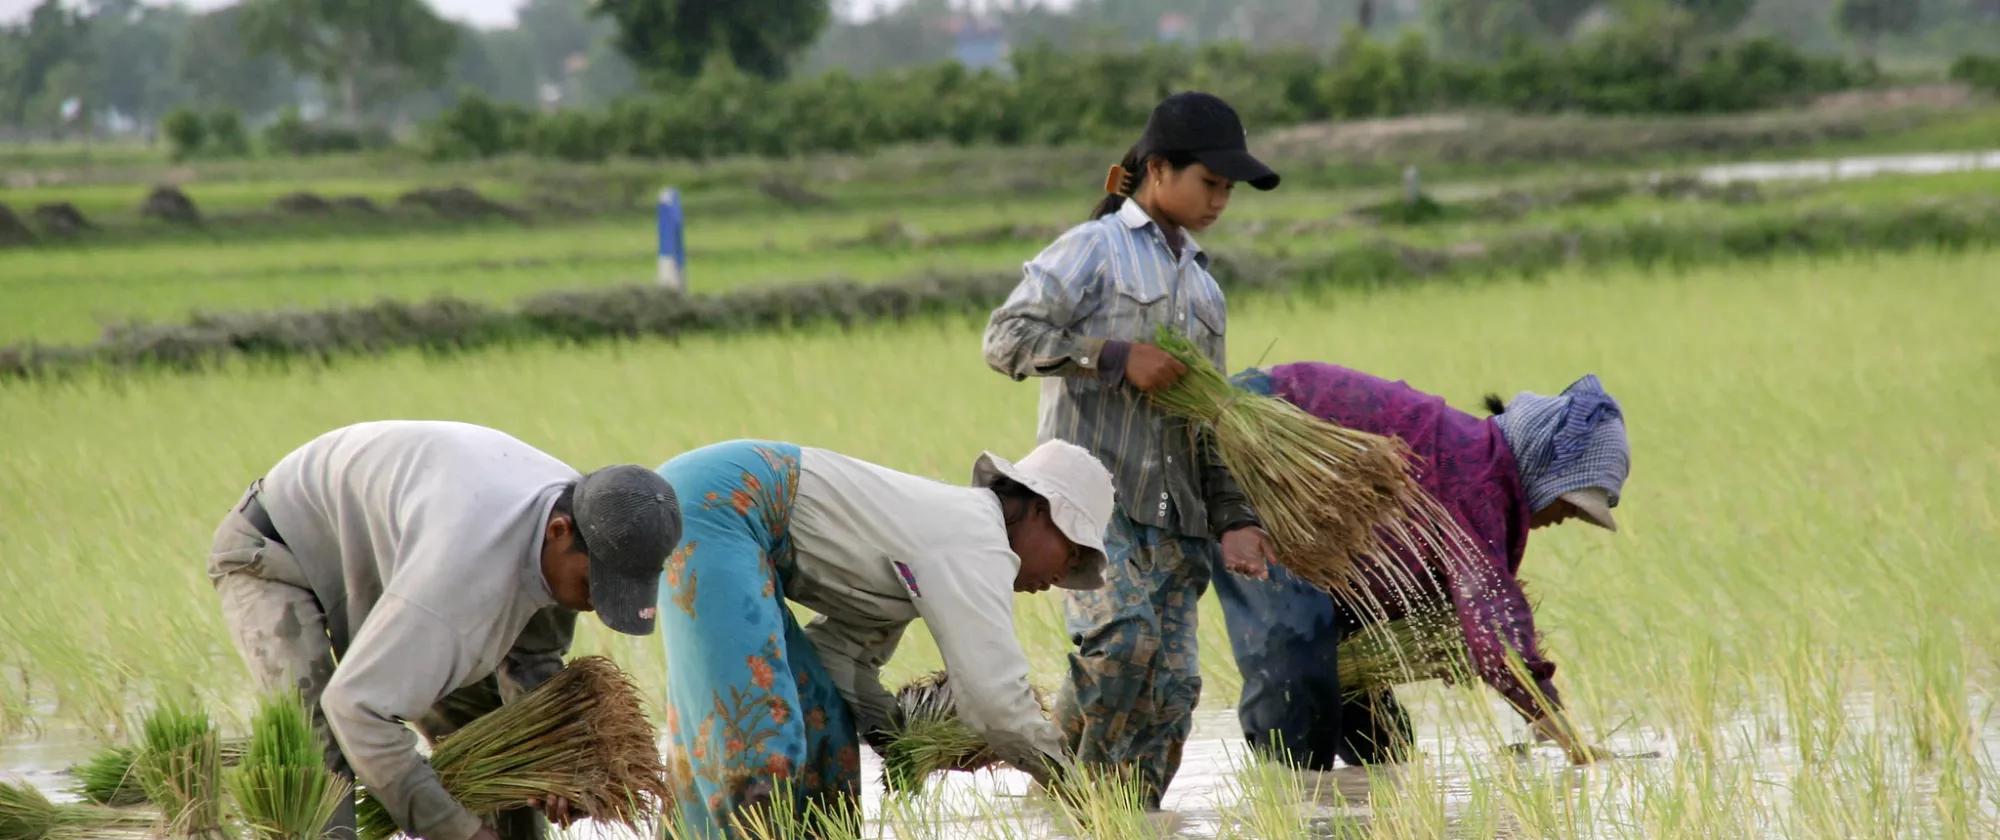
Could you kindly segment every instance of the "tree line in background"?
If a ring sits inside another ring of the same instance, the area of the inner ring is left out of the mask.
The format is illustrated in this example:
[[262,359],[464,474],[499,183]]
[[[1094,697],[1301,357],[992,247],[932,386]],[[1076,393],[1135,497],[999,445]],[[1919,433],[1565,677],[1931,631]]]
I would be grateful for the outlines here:
[[[1079,0],[1060,12],[1034,0],[993,0],[971,15],[959,0],[910,0],[862,22],[835,16],[828,0],[527,0],[514,27],[486,31],[443,21],[421,0],[250,0],[205,14],[130,0],[44,0],[24,20],[0,28],[0,135],[75,136],[88,130],[161,130],[183,155],[235,155],[254,147],[252,127],[269,151],[305,154],[388,144],[391,126],[421,125],[427,148],[447,157],[521,151],[586,159],[611,154],[682,155],[864,148],[908,140],[1015,143],[1099,139],[1128,130],[1140,108],[1170,86],[1201,86],[1231,97],[1260,125],[1469,105],[1535,110],[1690,112],[1758,107],[1871,79],[1874,57],[1893,46],[1938,57],[2000,45],[2000,0]],[[968,33],[1008,49],[981,62],[967,58]],[[1972,57],[1959,74],[1977,82],[1981,65]]]
[[1403,115],[1445,107],[1482,106],[1526,112],[1705,113],[1768,107],[1873,81],[1870,67],[1808,56],[1769,39],[1707,43],[1650,29],[1622,28],[1559,47],[1519,46],[1488,62],[1438,59],[1422,34],[1410,31],[1391,43],[1352,32],[1329,54],[1294,48],[1254,51],[1235,43],[1200,47],[1156,46],[1133,52],[1066,52],[1044,47],[1015,52],[1008,73],[947,63],[857,77],[839,71],[778,81],[747,74],[720,60],[672,95],[630,96],[603,110],[569,110],[544,115],[470,94],[426,127],[425,146],[436,157],[476,157],[518,152],[575,160],[598,160],[612,155],[698,158],[740,153],[767,155],[862,151],[898,143],[1012,144],[1113,143],[1133,136],[1161,95],[1180,88],[1209,89],[1234,103],[1249,125],[1269,127],[1322,119]]

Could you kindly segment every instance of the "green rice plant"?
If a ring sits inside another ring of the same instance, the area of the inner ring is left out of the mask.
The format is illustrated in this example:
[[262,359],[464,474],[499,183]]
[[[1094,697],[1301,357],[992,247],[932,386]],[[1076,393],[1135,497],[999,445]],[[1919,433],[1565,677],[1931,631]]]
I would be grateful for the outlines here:
[[322,744],[310,725],[308,712],[295,694],[277,694],[265,698],[251,724],[251,735],[240,766],[229,773],[226,780],[238,817],[256,840],[317,840],[344,800],[353,794],[350,783],[328,770]]
[[[734,825],[731,836],[751,840],[861,840],[863,825],[858,802],[852,804],[814,800],[806,802],[801,809],[788,806],[797,800],[790,780],[779,780],[764,805],[743,808],[733,815]],[[708,835],[693,831],[679,820],[667,825],[663,836],[669,840],[703,840]]]
[[[646,716],[642,697],[630,678],[607,658],[588,655],[570,662],[562,671],[534,690],[465,726],[437,744],[429,760],[445,790],[473,814],[488,816],[557,796],[567,801],[577,817],[642,830],[652,814],[671,811],[671,793],[654,726]],[[356,816],[362,840],[386,840],[400,830],[381,802],[368,795],[359,802]]]
[[[1000,764],[1000,759],[989,750],[987,742],[957,717],[953,692],[946,672],[938,671],[917,678],[901,687],[895,695],[897,717],[883,753],[885,787],[891,791],[920,789],[925,778],[938,771],[972,772]],[[1046,699],[1038,695],[1046,712]]]
[[1432,679],[1457,680],[1471,673],[1468,655],[1455,623],[1447,624],[1449,618],[1421,613],[1389,621],[1375,623],[1340,641],[1336,658],[1339,685],[1347,696],[1358,697],[1389,689],[1396,685]]
[[219,838],[227,836],[223,828],[220,743],[218,735],[206,711],[188,701],[168,700],[158,705],[141,723],[139,751],[132,769],[149,801],[160,807],[168,836],[179,838]]
[[131,770],[139,752],[135,748],[123,745],[113,745],[100,750],[84,762],[72,768],[71,772],[77,780],[76,793],[89,802],[106,806],[123,807],[141,804],[147,801],[146,794]]
[[1226,823],[1224,836],[1239,836],[1245,838],[1285,838],[1306,836],[1308,805],[1319,797],[1318,789],[1308,791],[1279,745],[1277,756],[1261,750],[1248,751],[1231,779],[1236,793],[1232,801],[1216,803]]
[[1326,591],[1349,595],[1358,606],[1369,606],[1367,575],[1384,574],[1398,579],[1376,581],[1406,591],[1417,591],[1416,582],[1400,579],[1401,564],[1375,564],[1380,570],[1362,571],[1360,559],[1384,556],[1398,549],[1451,561],[1474,552],[1458,527],[1415,480],[1408,446],[1395,438],[1348,429],[1320,419],[1283,400],[1237,389],[1192,341],[1163,324],[1154,336],[1158,345],[1184,364],[1188,371],[1171,387],[1153,394],[1153,400],[1165,411],[1200,423],[1213,432],[1214,445],[1275,542],[1279,562],[1302,579]]
[[54,804],[37,789],[25,783],[0,782],[0,840],[83,840],[87,838],[144,838],[155,823],[155,816],[139,811],[116,809],[88,803],[74,804]]
[[[101,749],[84,762],[71,768],[70,773],[77,780],[73,791],[86,801],[114,807],[126,807],[148,802],[147,795],[133,771],[133,765],[139,754],[137,749],[128,745],[110,745]],[[246,740],[230,738],[220,741],[220,755],[223,768],[235,767],[240,761],[246,747]]]

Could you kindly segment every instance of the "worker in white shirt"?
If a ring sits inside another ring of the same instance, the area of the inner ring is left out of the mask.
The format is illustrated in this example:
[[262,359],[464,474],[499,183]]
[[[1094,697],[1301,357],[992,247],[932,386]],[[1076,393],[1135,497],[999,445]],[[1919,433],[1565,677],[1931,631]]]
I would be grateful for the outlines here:
[[[1013,593],[1095,588],[1103,583],[1105,531],[1114,507],[1111,477],[1099,461],[1081,448],[1061,441],[1046,442],[1016,464],[987,453],[977,459],[970,488],[913,476],[825,450],[767,441],[733,441],[684,453],[659,469],[682,499],[684,535],[668,561],[659,591],[660,626],[668,673],[667,723],[680,832],[699,837],[741,837],[743,820],[766,808],[858,816],[861,740],[879,746],[893,719],[893,701],[878,675],[912,620],[924,618],[955,687],[959,717],[988,740],[999,758],[1047,783],[1069,767],[1060,733],[1045,715],[1028,680],[1028,661],[1014,633]],[[819,614],[801,628],[786,600]]]

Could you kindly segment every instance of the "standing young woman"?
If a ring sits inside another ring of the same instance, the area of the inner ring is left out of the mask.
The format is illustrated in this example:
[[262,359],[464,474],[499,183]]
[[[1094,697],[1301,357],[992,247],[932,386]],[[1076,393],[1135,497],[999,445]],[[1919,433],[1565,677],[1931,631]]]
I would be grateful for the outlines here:
[[[1111,477],[1100,462],[1075,445],[1047,442],[1015,464],[988,453],[976,461],[970,488],[913,476],[826,450],[768,441],[733,441],[686,452],[659,468],[683,501],[681,542],[666,563],[656,606],[668,671],[667,722],[681,838],[741,837],[762,811],[820,809],[842,821],[859,815],[859,741],[880,747],[894,716],[894,702],[878,678],[910,622],[921,617],[935,639],[954,687],[959,717],[986,738],[997,757],[1045,782],[1069,763],[1061,739],[1028,684],[1028,661],[1014,634],[1013,593],[1101,586],[1105,531],[1113,509]],[[820,616],[801,629],[786,601],[808,607]]]
[[1277,187],[1280,177],[1247,151],[1245,132],[1234,109],[1213,95],[1191,92],[1170,96],[1155,108],[1141,137],[1107,179],[1107,193],[1091,220],[1070,230],[1025,266],[1024,279],[992,317],[984,337],[984,356],[991,367],[1016,379],[1043,376],[1039,437],[1077,442],[1103,461],[1114,475],[1119,505],[1106,538],[1109,559],[1105,589],[1069,592],[1065,599],[1066,624],[1076,645],[1056,713],[1078,761],[1131,774],[1148,806],[1156,809],[1179,764],[1201,685],[1196,656],[1196,604],[1209,583],[1209,565],[1218,543],[1230,570],[1261,578],[1272,553],[1251,507],[1204,435],[1155,409],[1145,394],[1174,385],[1186,367],[1148,341],[1163,324],[1190,337],[1219,368],[1224,364],[1225,302],[1193,236],[1219,220],[1238,181],[1264,191]]

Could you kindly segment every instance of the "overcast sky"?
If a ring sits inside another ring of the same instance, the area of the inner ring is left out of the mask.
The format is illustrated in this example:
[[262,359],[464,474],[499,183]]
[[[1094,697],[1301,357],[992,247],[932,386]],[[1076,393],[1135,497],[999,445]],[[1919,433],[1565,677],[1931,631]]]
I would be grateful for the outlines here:
[[[494,27],[510,25],[514,20],[514,10],[523,0],[426,0],[445,17],[481,26]],[[895,0],[834,0],[834,7],[846,16],[862,18],[872,16],[877,9],[895,5]],[[0,0],[0,22],[14,22],[25,17],[29,10],[40,4],[41,0]],[[183,4],[198,9],[210,9],[233,4],[236,0],[182,0]],[[1066,8],[1074,0],[1055,0],[1046,4]],[[153,5],[168,5],[171,0],[144,0]]]

